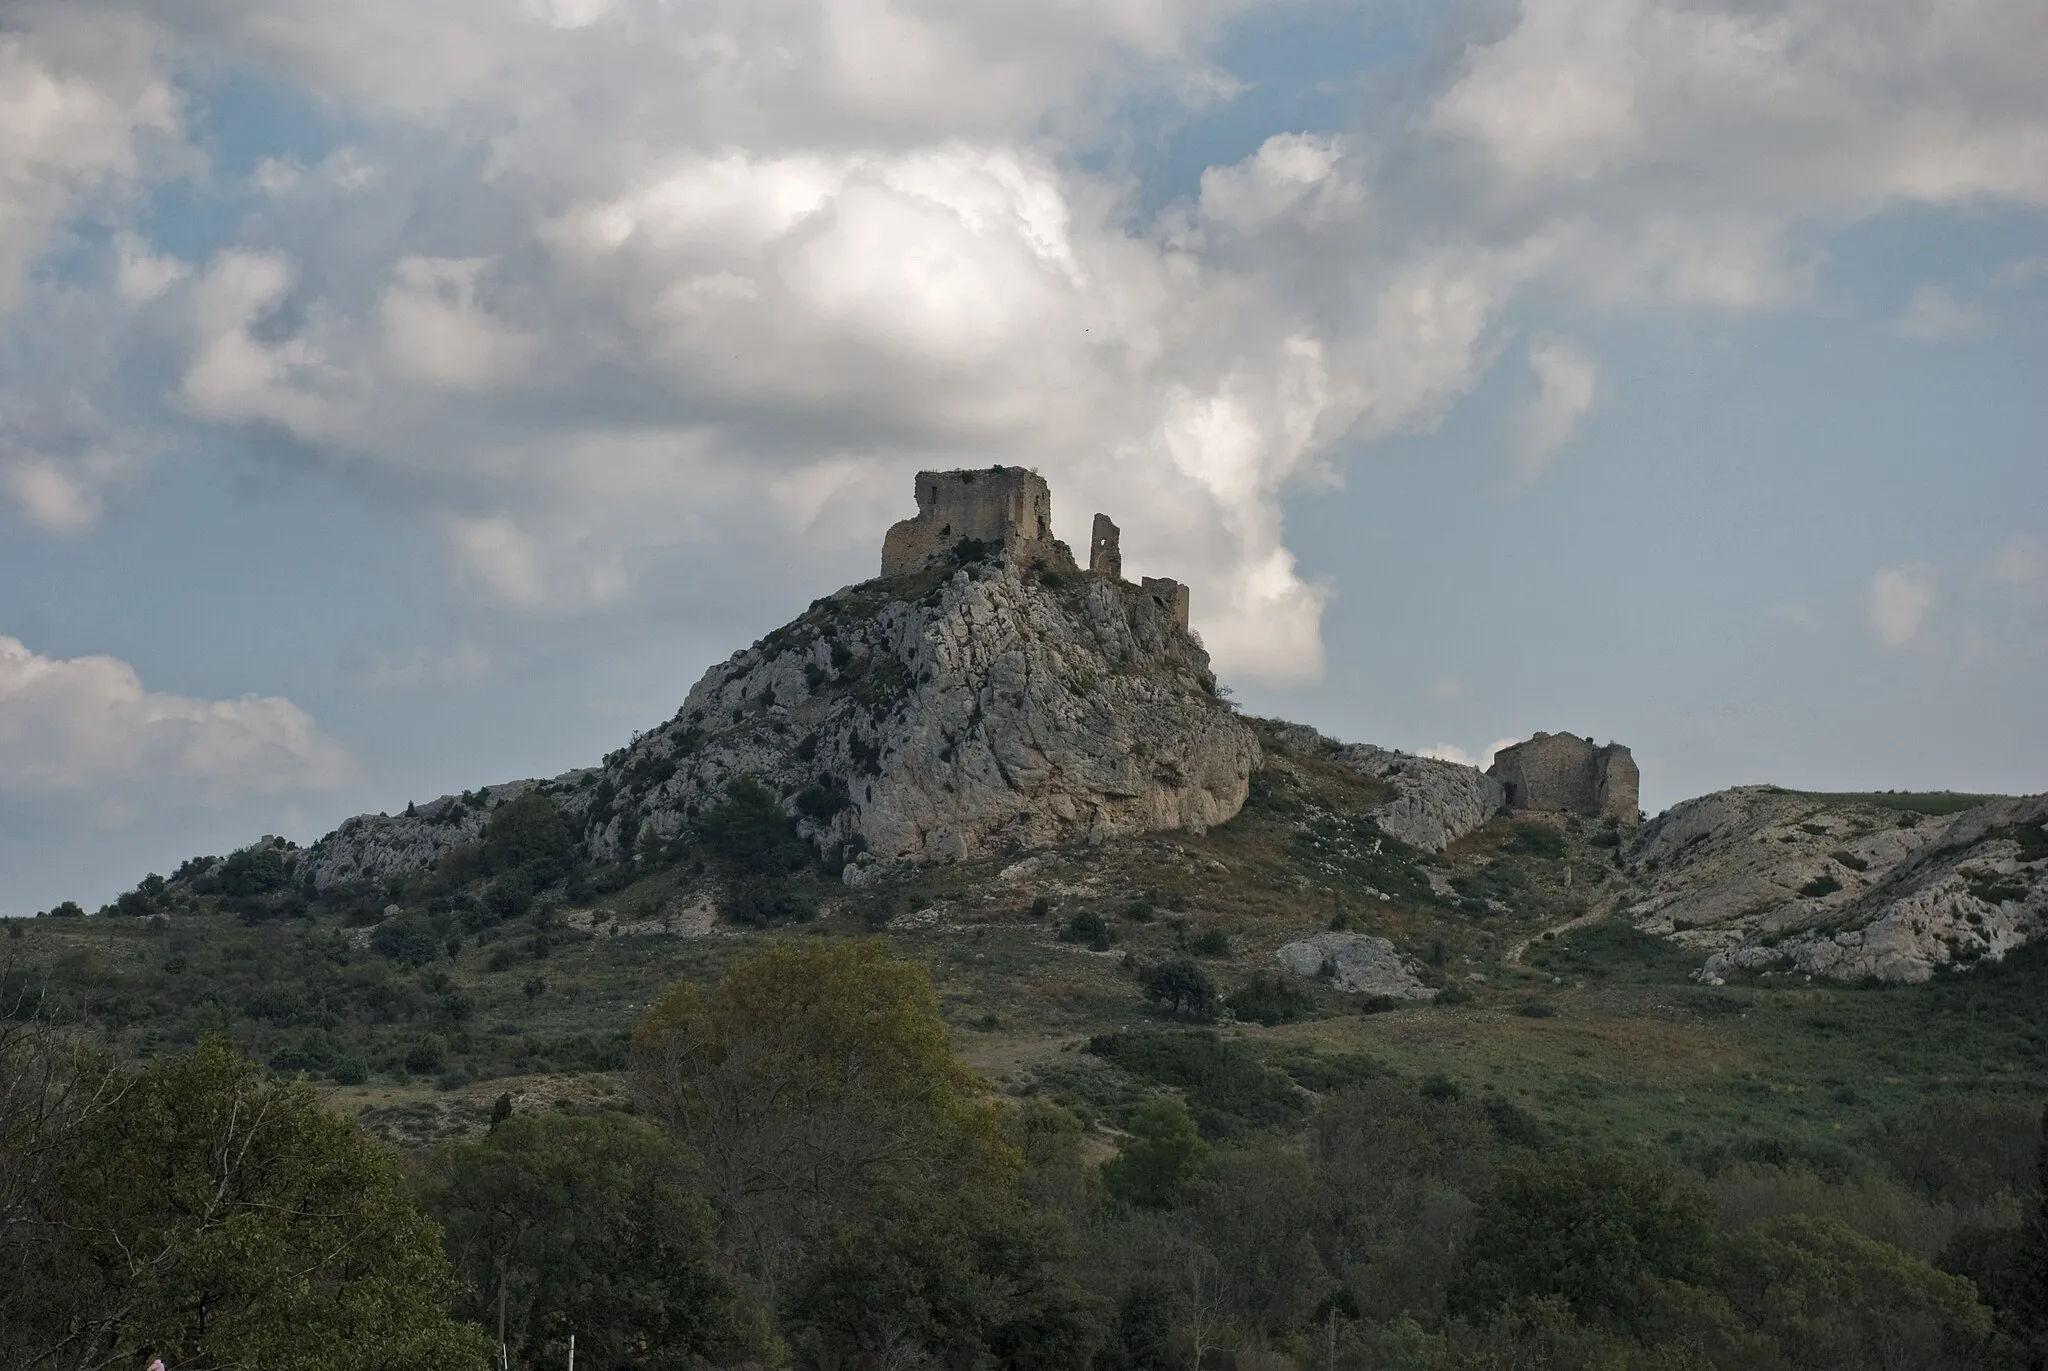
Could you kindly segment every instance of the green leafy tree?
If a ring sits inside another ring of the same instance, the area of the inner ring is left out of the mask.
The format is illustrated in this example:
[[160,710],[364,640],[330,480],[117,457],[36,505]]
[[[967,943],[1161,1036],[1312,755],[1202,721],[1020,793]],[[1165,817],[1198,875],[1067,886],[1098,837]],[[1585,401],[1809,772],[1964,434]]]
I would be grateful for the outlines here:
[[593,1365],[626,1368],[678,1365],[739,1351],[735,1295],[715,1264],[710,1211],[688,1186],[685,1162],[659,1130],[627,1116],[513,1115],[508,1107],[485,1141],[444,1146],[428,1158],[423,1206],[444,1227],[449,1258],[468,1288],[457,1308],[495,1336],[501,1307],[505,1313],[505,1340],[516,1363],[560,1365],[571,1330]]
[[545,885],[567,874],[574,857],[575,839],[550,797],[537,790],[530,790],[493,810],[486,826],[483,848],[486,866],[493,872],[520,870],[528,874],[536,886]]
[[216,1037],[189,1054],[128,1071],[105,1069],[89,1090],[105,1104],[77,1127],[46,1177],[31,1224],[38,1239],[0,1256],[7,1352],[21,1365],[138,1366],[146,1349],[177,1367],[258,1366],[285,1371],[481,1371],[486,1351],[482,1335],[451,1320],[444,1303],[457,1289],[433,1226],[416,1208],[392,1158],[349,1122],[327,1114],[307,1088],[273,1083]]
[[1620,1154],[1557,1154],[1503,1164],[1494,1184],[1481,1199],[1464,1265],[1450,1293],[1454,1307],[1484,1315],[1519,1298],[1561,1298],[1579,1320],[1633,1330],[1643,1328],[1658,1307],[1662,1283],[1699,1281],[1711,1273],[1710,1201],[1703,1193],[1678,1187],[1661,1169]]
[[814,911],[814,903],[790,886],[790,876],[810,863],[812,851],[799,835],[794,822],[772,792],[751,777],[737,777],[728,783],[724,800],[701,815],[696,822],[696,838],[726,890],[721,912],[738,922],[759,926],[808,918]]
[[708,995],[680,983],[648,1012],[635,1034],[634,1055],[642,1110],[701,1158],[704,1183],[718,1213],[721,1242],[745,1270],[771,1284],[827,1232],[855,1222],[911,1192],[965,1191],[1005,1194],[1017,1167],[997,1109],[955,1056],[926,967],[890,958],[880,941],[776,945],[735,966]]
[[2022,1343],[2032,1371],[2048,1371],[2048,1107],[2043,1108],[2034,1201],[2023,1223],[2014,1254],[2007,1317],[2014,1334]]
[[1213,1017],[1218,1002],[1215,981],[1204,968],[1187,958],[1175,958],[1150,969],[1144,977],[1144,989],[1147,999],[1168,1005],[1172,1011],[1200,1020]]
[[1750,1322],[1776,1340],[1801,1371],[1958,1371],[1981,1366],[1993,1326],[1970,1281],[1938,1271],[1890,1245],[1860,1235],[1836,1219],[1788,1215],[1755,1223],[1731,1239],[1725,1258],[1726,1288],[1735,1306]]
[[834,1232],[794,1274],[782,1299],[783,1313],[800,1365],[875,1371],[916,1363],[958,1367],[994,1366],[1023,1371],[1058,1371],[1087,1366],[1103,1339],[1107,1306],[1074,1286],[1060,1271],[1061,1247],[1055,1229],[999,1206],[913,1203],[903,1210]]
[[1177,1204],[1208,1161],[1209,1149],[1186,1105],[1177,1096],[1163,1095],[1147,1100],[1134,1112],[1128,1131],[1130,1135],[1116,1157],[1103,1166],[1103,1180],[1110,1196],[1144,1208],[1163,1208]]

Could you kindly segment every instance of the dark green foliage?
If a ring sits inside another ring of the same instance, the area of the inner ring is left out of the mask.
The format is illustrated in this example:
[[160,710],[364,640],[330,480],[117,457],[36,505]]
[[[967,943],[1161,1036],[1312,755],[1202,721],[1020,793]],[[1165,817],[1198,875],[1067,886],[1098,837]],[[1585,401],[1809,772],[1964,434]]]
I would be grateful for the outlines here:
[[444,922],[419,911],[409,911],[393,916],[377,926],[370,939],[371,949],[380,955],[402,966],[415,967],[423,965],[442,955],[447,931]]
[[1278,972],[1262,971],[1255,974],[1228,996],[1227,1004],[1239,1020],[1271,1026],[1295,1021],[1308,1015],[1316,1005],[1315,995],[1295,977]]
[[1943,791],[1933,792],[1815,792],[1781,791],[1766,787],[1776,793],[1801,794],[1826,803],[1832,808],[1863,806],[1900,811],[1903,817],[1951,815],[2001,797],[1993,795]]
[[67,918],[85,918],[85,910],[73,900],[64,900],[38,917],[45,917],[62,919]]
[[885,1222],[842,1228],[791,1279],[781,1309],[801,1365],[856,1368],[898,1366],[907,1355],[936,1366],[995,1366],[1027,1371],[1057,1371],[1086,1366],[1103,1339],[1103,1303],[1077,1288],[1059,1269],[1059,1238],[1050,1227],[1018,1216],[926,1202],[905,1207]]
[[[265,1084],[259,1071],[216,1038],[192,1053],[121,1072],[94,1062],[59,1063],[55,1078],[54,1149],[27,1195],[6,1192],[0,1224],[13,1224],[0,1244],[0,1357],[10,1366],[140,1366],[151,1349],[172,1366],[274,1366],[309,1371],[363,1371],[390,1367],[483,1371],[486,1344],[478,1333],[451,1321],[443,1303],[457,1291],[433,1226],[413,1207],[394,1159],[349,1123],[326,1112],[305,1086]],[[0,1126],[0,1175],[16,1175],[12,1132]],[[0,1081],[19,1081],[20,1058],[0,1052]]]
[[1176,958],[1149,969],[1143,977],[1144,992],[1148,1000],[1166,1005],[1172,1012],[1200,1020],[1213,1017],[1217,1006],[1217,995],[1214,981],[1204,969],[1187,958]]
[[426,1211],[443,1226],[449,1258],[468,1288],[457,1307],[465,1317],[495,1332],[502,1282],[511,1355],[520,1365],[559,1365],[566,1357],[568,1333],[577,1333],[577,1357],[600,1367],[666,1367],[699,1359],[724,1359],[742,1348],[735,1293],[715,1264],[709,1208],[688,1186],[685,1162],[657,1130],[624,1115],[514,1115],[505,1096],[489,1136],[481,1143],[446,1146],[428,1158],[422,1196]]
[[2037,1184],[2036,1159],[2042,1144],[2039,1115],[2029,1102],[1943,1100],[1909,1115],[1887,1118],[1872,1138],[1873,1149],[1903,1183],[1934,1201],[1958,1205],[1981,1204],[2003,1194],[2030,1194]]
[[726,897],[721,903],[723,911],[738,922],[759,926],[805,919],[815,912],[815,900],[792,886],[791,876],[809,866],[813,853],[797,832],[795,820],[784,811],[772,792],[749,776],[729,781],[724,801],[701,814],[696,823],[696,839],[725,886]]
[[1992,1322],[1970,1281],[1937,1271],[1896,1248],[1855,1233],[1838,1220],[1790,1215],[1761,1221],[1735,1236],[1723,1256],[1724,1286],[1735,1309],[1778,1344],[1801,1371],[1851,1371],[1890,1366],[1962,1371],[1983,1366]]
[[1096,1371],[1165,1371],[1176,1364],[1171,1357],[1170,1340],[1181,1314],[1176,1291],[1162,1276],[1148,1273],[1131,1283],[1119,1301],[1106,1344],[1097,1355]]
[[1230,954],[1230,944],[1228,936],[1220,930],[1210,929],[1197,934],[1187,940],[1186,947],[1190,953],[1201,956],[1224,957]]
[[725,799],[699,816],[696,823],[697,840],[719,873],[731,882],[762,877],[785,877],[808,862],[810,851],[797,832],[793,819],[784,811],[772,792],[752,777],[738,777],[727,783]]
[[2048,859],[2048,824],[2016,824],[1988,829],[1984,837],[1988,840],[2003,840],[2015,842],[2018,847],[2017,860],[2028,863]]
[[1523,1002],[1516,1011],[1525,1018],[1549,1018],[1555,1016],[1556,1010],[1554,1006],[1544,1001],[1532,999]]
[[1110,949],[1112,936],[1109,926],[1099,913],[1083,910],[1062,923],[1057,935],[1060,941],[1085,943],[1094,951],[1106,951]]
[[1847,850],[1837,850],[1830,854],[1832,859],[1846,869],[1859,873],[1867,871],[1869,866],[1868,861]]
[[1160,1095],[1144,1102],[1133,1114],[1126,1139],[1115,1158],[1103,1166],[1103,1182],[1110,1196],[1141,1207],[1160,1208],[1176,1205],[1206,1165],[1210,1151],[1185,1103],[1172,1095]]
[[1505,1163],[1494,1185],[1481,1197],[1472,1238],[1450,1297],[1455,1308],[1481,1315],[1518,1299],[1558,1297],[1582,1320],[1640,1333],[1659,1303],[1659,1288],[1669,1282],[1696,1283],[1711,1275],[1711,1201],[1702,1193],[1683,1189],[1657,1167],[1619,1154],[1564,1153]]
[[1205,1136],[1222,1139],[1292,1122],[1304,1111],[1305,1098],[1286,1076],[1263,1065],[1247,1047],[1207,1031],[1135,1031],[1091,1038],[1089,1051],[1148,1081],[1182,1090]]
[[1830,872],[1823,873],[1801,886],[1798,891],[1799,895],[1805,898],[1820,898],[1836,893],[1842,889],[1842,883]]
[[1546,824],[1529,822],[1518,822],[1512,826],[1509,836],[1502,845],[1504,850],[1525,855],[1548,858],[1562,857],[1566,850],[1566,838],[1562,832]]
[[852,802],[845,781],[827,774],[819,776],[815,783],[799,792],[795,802],[798,813],[824,823],[850,806]]
[[573,856],[576,841],[550,798],[537,790],[531,790],[493,810],[485,830],[483,856],[488,869],[494,872],[523,871],[535,886],[544,886],[567,875]]

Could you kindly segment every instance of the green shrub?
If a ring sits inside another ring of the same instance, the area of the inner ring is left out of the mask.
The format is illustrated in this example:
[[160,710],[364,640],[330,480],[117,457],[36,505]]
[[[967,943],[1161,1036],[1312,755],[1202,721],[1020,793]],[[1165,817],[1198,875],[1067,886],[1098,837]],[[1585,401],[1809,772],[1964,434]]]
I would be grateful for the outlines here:
[[1091,1038],[1088,1050],[1136,1076],[1183,1091],[1206,1137],[1224,1138],[1297,1120],[1306,1105],[1303,1095],[1286,1076],[1261,1064],[1244,1044],[1224,1039],[1209,1030],[1136,1030]]
[[1109,926],[1099,913],[1084,911],[1074,915],[1064,922],[1057,935],[1060,941],[1074,943],[1084,943],[1096,951],[1108,951],[1111,945],[1112,936]]
[[1295,977],[1272,971],[1260,971],[1228,996],[1227,1002],[1237,1019],[1269,1026],[1295,1021],[1306,1016],[1316,1005],[1316,996]]
[[1202,956],[1224,957],[1230,955],[1231,947],[1228,936],[1220,930],[1210,929],[1195,935],[1187,941],[1187,950],[1195,955]]
[[1564,834],[1546,824],[1526,822],[1519,822],[1512,825],[1509,836],[1502,844],[1504,850],[1533,856],[1550,858],[1561,857],[1566,852],[1566,840]]
[[1148,1000],[1165,1004],[1175,1013],[1184,1013],[1199,1020],[1213,1017],[1217,1001],[1216,986],[1206,970],[1187,958],[1176,958],[1150,969],[1144,976],[1144,993]]
[[1842,883],[1829,872],[1823,873],[1800,887],[1797,894],[1805,898],[1821,898],[1837,892],[1843,888]]

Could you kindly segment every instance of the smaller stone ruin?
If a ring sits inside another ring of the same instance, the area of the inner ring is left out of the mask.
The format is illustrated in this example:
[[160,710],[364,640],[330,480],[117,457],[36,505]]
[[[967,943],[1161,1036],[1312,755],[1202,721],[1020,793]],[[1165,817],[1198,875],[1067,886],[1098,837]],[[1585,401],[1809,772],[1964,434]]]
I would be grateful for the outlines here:
[[[880,575],[890,577],[915,573],[958,557],[965,550],[984,552],[999,549],[1017,564],[1058,572],[1079,571],[1069,547],[1052,536],[1049,485],[1036,472],[1020,467],[998,467],[917,473],[915,488],[918,515],[892,525],[885,536]],[[1119,527],[1105,514],[1096,513],[1092,527],[1087,571],[1123,582]],[[1190,587],[1172,579],[1144,577],[1139,588],[1182,629],[1190,627]]]
[[1602,747],[1569,733],[1553,734],[1537,732],[1530,740],[1498,751],[1487,773],[1501,784],[1510,811],[1566,813],[1613,819],[1631,828],[1639,822],[1639,770],[1628,747],[1611,742]]
[[1120,550],[1120,529],[1106,514],[1098,512],[1094,517],[1091,540],[1089,567],[1090,572],[1122,580],[1122,560]]

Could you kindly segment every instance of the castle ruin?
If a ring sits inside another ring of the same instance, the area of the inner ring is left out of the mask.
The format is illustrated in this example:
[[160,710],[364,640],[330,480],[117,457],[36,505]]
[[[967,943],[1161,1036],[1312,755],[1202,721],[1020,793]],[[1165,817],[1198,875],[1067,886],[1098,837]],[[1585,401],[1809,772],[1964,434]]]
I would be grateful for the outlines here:
[[1603,747],[1569,733],[1551,734],[1538,731],[1528,741],[1498,751],[1487,773],[1501,783],[1510,811],[1558,812],[1613,819],[1630,828],[1639,823],[1639,770],[1628,747],[1611,742]]
[[[1051,534],[1049,485],[1038,473],[1022,467],[997,467],[918,473],[914,487],[919,513],[890,527],[884,539],[880,575],[887,577],[910,574],[971,554],[982,555],[998,549],[1016,564],[1056,572],[1079,572],[1070,549]],[[1092,528],[1087,571],[1123,583],[1119,528],[1106,514],[1096,513]],[[1185,630],[1189,625],[1190,588],[1172,579],[1145,577],[1138,588]]]

